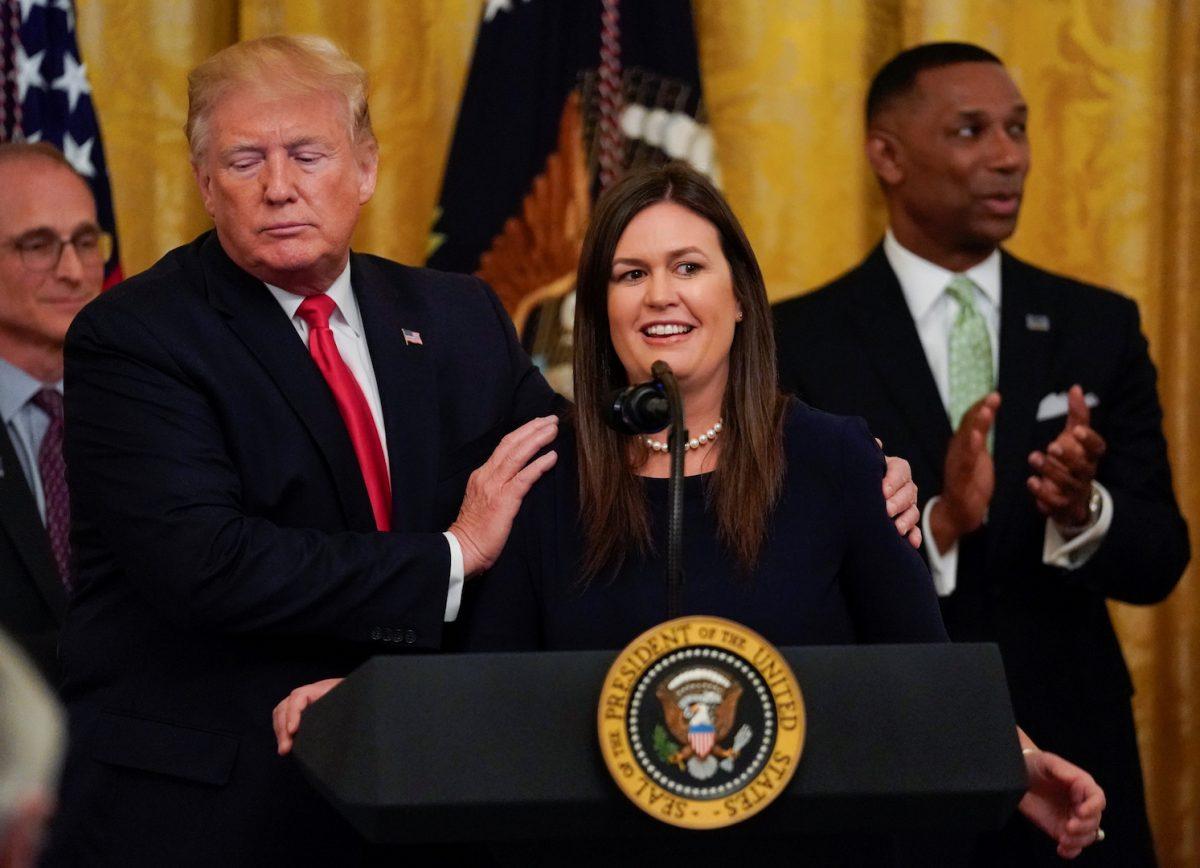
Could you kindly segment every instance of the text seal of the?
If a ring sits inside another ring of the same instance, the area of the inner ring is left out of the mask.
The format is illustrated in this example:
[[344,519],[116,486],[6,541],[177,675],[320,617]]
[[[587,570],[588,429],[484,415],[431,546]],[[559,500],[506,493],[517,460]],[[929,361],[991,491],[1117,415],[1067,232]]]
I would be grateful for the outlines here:
[[760,635],[732,621],[707,615],[670,620],[642,633],[621,652],[609,670],[599,699],[598,724],[601,753],[618,787],[642,810],[662,822],[689,829],[713,829],[738,823],[760,812],[780,794],[792,777],[801,755],[805,731],[805,712],[799,684],[783,656]]

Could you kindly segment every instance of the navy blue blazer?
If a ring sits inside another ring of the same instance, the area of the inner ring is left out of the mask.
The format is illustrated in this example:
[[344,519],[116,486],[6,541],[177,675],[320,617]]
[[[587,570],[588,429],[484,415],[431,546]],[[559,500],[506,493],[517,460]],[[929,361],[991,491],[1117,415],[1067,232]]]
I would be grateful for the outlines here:
[[[271,708],[298,685],[346,673],[373,654],[440,647],[449,576],[449,550],[442,533],[457,514],[467,478],[508,430],[553,408],[557,400],[516,341],[510,322],[490,290],[479,279],[410,268],[368,255],[351,254],[351,276],[381,397],[390,461],[395,533],[377,533],[362,475],[331,393],[285,313],[262,283],[234,266],[210,232],[90,304],[75,320],[66,343],[67,454],[79,579],[62,638],[65,691],[73,726],[60,843],[66,864],[216,864],[216,860],[326,863],[349,836],[286,760],[274,755]],[[407,343],[400,330],[420,333],[421,343]]]
[[[833,416],[792,401],[783,426],[787,472],[758,563],[747,576],[716,538],[715,516],[705,507],[706,476],[688,477],[685,488],[684,584],[681,613],[727,617],[750,627],[777,645],[946,641],[933,584],[925,564],[888,518],[881,489],[885,460],[860,419]],[[557,440],[558,462],[527,495],[507,546],[496,566],[480,581],[469,584],[465,623],[468,647],[475,649],[617,649],[667,617],[665,574],[667,480],[645,479],[655,550],[645,554],[631,553],[617,575],[596,577],[585,586],[579,579],[583,535],[579,517],[577,455],[572,427],[564,425]]]

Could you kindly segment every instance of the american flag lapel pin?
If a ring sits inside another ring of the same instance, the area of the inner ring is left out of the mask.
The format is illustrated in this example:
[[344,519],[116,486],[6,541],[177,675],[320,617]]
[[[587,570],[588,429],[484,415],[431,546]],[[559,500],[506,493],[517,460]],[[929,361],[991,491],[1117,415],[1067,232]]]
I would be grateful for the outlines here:
[[1043,332],[1048,332],[1051,326],[1050,319],[1046,314],[1026,314],[1026,327],[1028,331]]
[[407,329],[402,329],[402,334],[406,345],[423,345],[422,339],[420,333],[416,331]]

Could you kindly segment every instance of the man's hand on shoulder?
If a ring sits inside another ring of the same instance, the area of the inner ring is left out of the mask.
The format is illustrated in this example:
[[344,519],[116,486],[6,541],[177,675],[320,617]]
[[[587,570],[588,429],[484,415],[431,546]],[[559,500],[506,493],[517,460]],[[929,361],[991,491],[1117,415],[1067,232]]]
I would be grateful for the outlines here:
[[486,462],[471,474],[458,516],[449,529],[461,546],[465,576],[471,577],[493,565],[503,549],[524,496],[541,475],[551,468],[557,460],[557,454],[551,451],[531,461],[536,453],[554,440],[558,429],[558,418],[552,415],[533,419],[506,435]]
[[[911,465],[902,457],[885,455],[886,473],[883,482],[883,492],[886,502],[887,514],[894,522],[898,533],[906,538],[914,548],[919,549],[922,541],[920,510],[917,505],[918,499],[918,489],[912,478]],[[875,442],[883,449],[883,443],[876,437]]]
[[1027,479],[1027,485],[1040,512],[1049,517],[1064,529],[1077,528],[1088,524],[1092,485],[1099,463],[1107,448],[1106,442],[1090,425],[1090,414],[1081,385],[1075,384],[1068,392],[1068,416],[1063,431],[1049,444],[1045,452],[1033,451],[1027,460],[1035,473]]
[[995,480],[994,464],[986,443],[1001,402],[999,393],[991,392],[967,410],[950,442],[945,461],[943,489],[930,514],[930,528],[939,552],[945,552],[956,544],[961,537],[976,530],[982,525],[994,492]]

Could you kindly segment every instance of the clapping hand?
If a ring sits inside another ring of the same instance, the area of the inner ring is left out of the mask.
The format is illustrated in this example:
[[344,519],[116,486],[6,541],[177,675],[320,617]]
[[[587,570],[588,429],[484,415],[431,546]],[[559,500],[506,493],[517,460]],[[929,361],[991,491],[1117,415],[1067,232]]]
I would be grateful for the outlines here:
[[949,444],[945,461],[943,490],[930,515],[930,528],[939,551],[944,552],[954,546],[961,537],[979,528],[983,523],[994,492],[995,482],[994,464],[987,446],[988,436],[994,424],[1001,400],[998,392],[992,392],[971,406],[964,414]]
[[1081,387],[1076,383],[1068,392],[1068,415],[1063,431],[1051,442],[1045,451],[1033,451],[1027,460],[1036,474],[1028,478],[1027,485],[1034,497],[1037,508],[1061,527],[1077,527],[1087,523],[1088,505],[1099,461],[1106,451],[1106,442],[1090,425],[1090,412]]

